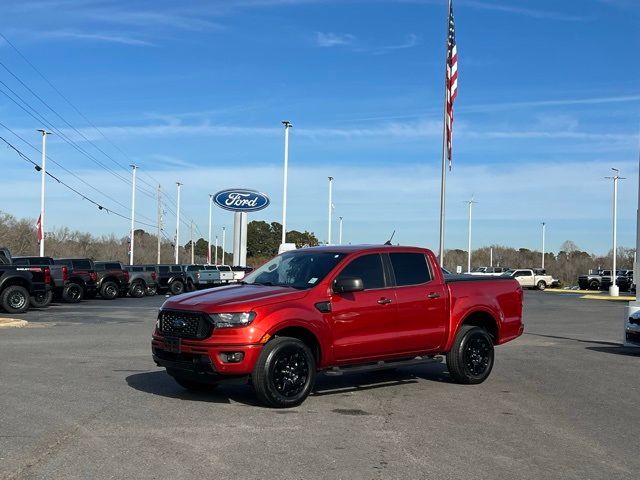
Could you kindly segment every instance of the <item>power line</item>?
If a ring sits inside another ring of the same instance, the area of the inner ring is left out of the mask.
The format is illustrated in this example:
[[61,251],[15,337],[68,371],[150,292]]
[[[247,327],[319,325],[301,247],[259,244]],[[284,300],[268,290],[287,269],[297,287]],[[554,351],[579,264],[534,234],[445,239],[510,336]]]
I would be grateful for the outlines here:
[[[79,115],[100,134],[103,138],[123,155],[132,163],[136,163],[131,157],[105,135],[101,129],[99,128],[76,107],[48,78],[4,35],[0,31],[0,35],[5,41],[41,78]],[[39,99],[51,110],[69,126],[72,126],[65,120],[28,87],[2,63],[4,68]],[[113,161],[122,167],[126,170],[126,167],[120,164],[114,159],[94,144],[94,147],[98,148],[103,153]],[[143,179],[139,179],[152,189],[156,187]],[[157,183],[159,183],[151,175],[144,173]]]
[[[131,221],[131,218],[102,205],[76,189],[49,172],[45,172],[46,175],[73,192],[85,200],[98,207],[98,209],[106,211],[124,219]],[[7,140],[4,137],[0,136],[0,138],[8,147],[12,149],[25,161],[32,164],[38,171],[42,170],[41,166],[30,158]],[[136,222],[142,225],[150,227],[155,227],[155,225],[144,223],[146,222]]]

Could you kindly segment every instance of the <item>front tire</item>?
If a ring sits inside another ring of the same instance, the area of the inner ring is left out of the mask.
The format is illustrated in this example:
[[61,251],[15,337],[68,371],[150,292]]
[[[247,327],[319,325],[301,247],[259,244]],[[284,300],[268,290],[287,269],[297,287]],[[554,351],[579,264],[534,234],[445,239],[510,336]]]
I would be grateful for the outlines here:
[[493,339],[484,328],[467,325],[462,325],[458,332],[452,348],[446,355],[446,361],[450,376],[456,383],[465,384],[477,384],[481,383],[487,379],[492,369],[494,361],[494,354]]
[[316,373],[316,362],[313,354],[307,345],[295,338],[287,337],[277,337],[264,346],[253,372],[252,381],[258,398],[267,406],[279,408],[285,408],[294,407],[301,404],[311,392],[315,383]]
[[53,299],[53,291],[48,291],[48,292],[35,295],[30,297],[29,302],[31,307],[36,308],[44,308],[48,307],[51,303]]
[[136,282],[130,287],[129,291],[129,295],[132,297],[137,298],[141,298],[145,296],[146,288],[141,282]]
[[83,299],[84,293],[82,286],[76,283],[69,283],[63,288],[62,298],[65,303],[73,303],[71,304],[79,303]]
[[104,283],[101,287],[100,292],[101,297],[106,300],[113,300],[117,298],[119,294],[119,290],[118,286],[113,282],[109,281]]
[[158,292],[157,286],[153,286],[155,287],[147,287],[145,293],[146,296],[155,296]]
[[600,284],[599,282],[594,280],[589,283],[589,290],[599,290],[600,288]]
[[546,289],[546,282],[541,280],[537,284],[537,289],[542,291]]
[[26,288],[18,285],[10,285],[4,289],[0,297],[0,304],[5,311],[10,314],[23,313],[29,308],[29,293]]
[[170,288],[170,292],[174,295],[179,295],[183,293],[184,291],[184,283],[180,281],[175,281],[171,283]]

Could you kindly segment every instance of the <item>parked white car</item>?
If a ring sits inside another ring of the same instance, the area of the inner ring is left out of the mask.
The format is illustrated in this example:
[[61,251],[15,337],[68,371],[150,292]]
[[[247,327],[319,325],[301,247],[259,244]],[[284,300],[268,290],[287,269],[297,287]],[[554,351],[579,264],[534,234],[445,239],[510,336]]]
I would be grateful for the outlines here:
[[539,290],[543,290],[554,283],[554,279],[551,275],[541,274],[537,274],[531,269],[510,269],[503,274],[503,276],[509,276],[517,280],[523,288],[534,288]]
[[471,270],[470,275],[479,275],[498,276],[504,273],[510,269],[503,267],[495,267],[479,266],[481,267],[476,267]]

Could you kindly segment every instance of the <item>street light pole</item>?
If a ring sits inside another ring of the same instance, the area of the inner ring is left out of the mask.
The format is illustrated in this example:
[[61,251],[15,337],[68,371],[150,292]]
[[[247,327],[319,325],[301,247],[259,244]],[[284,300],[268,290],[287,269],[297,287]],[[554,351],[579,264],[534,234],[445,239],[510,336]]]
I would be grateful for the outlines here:
[[343,218],[341,215],[339,218],[339,245],[342,245],[343,229]]
[[134,265],[134,243],[135,221],[135,201],[136,179],[136,172],[138,167],[133,164],[129,166],[133,167],[132,168],[132,189],[131,212],[131,218],[130,241],[129,265]]
[[546,224],[547,223],[543,222],[541,223],[542,227],[542,258],[541,267],[544,271],[545,265],[545,240],[546,228]]
[[281,244],[286,243],[286,224],[287,202],[288,171],[289,143],[289,130],[293,125],[288,121],[282,121],[284,128],[285,137],[284,140],[284,175],[283,198],[282,221],[282,225]]
[[44,256],[45,230],[45,191],[46,169],[46,136],[51,133],[43,129],[36,130],[42,133],[42,149],[41,172],[41,197],[40,220],[40,232],[42,233],[42,237],[40,240],[40,246],[39,253],[42,258]]
[[215,244],[214,261],[214,265],[217,265],[218,263],[218,237],[216,234],[215,239]]
[[329,191],[328,214],[328,232],[327,245],[331,245],[332,241],[332,209],[333,205],[332,200],[332,190],[333,176],[328,176],[329,184]]
[[213,196],[211,193],[209,196],[209,217],[208,236],[207,249],[208,247],[207,254],[207,264],[211,264],[211,246],[212,224],[212,212]]
[[176,181],[177,189],[177,200],[176,223],[176,228],[175,251],[175,264],[177,265],[179,262],[179,239],[180,217],[180,195],[182,183]]
[[611,297],[615,297],[619,296],[619,288],[617,284],[617,211],[618,181],[626,178],[619,176],[619,169],[611,168],[611,170],[615,172],[613,177],[604,177],[607,179],[612,179],[613,181],[613,246],[612,250],[613,264],[611,275],[611,285],[609,289],[609,293]]
[[161,258],[161,241],[162,221],[162,217],[161,194],[161,186],[159,183],[157,190],[157,264],[160,264]]
[[193,220],[192,220],[190,224],[190,234],[191,254],[191,262],[192,266],[194,264],[195,256],[194,240],[193,231],[193,225],[194,227]]
[[222,260],[221,264],[224,265],[225,265],[225,253],[226,233],[226,227],[223,226],[222,229]]
[[469,205],[468,231],[468,258],[467,273],[471,273],[471,259],[472,251],[471,253],[472,233],[472,212],[473,204],[479,202],[475,202],[472,197],[471,201],[464,202]]

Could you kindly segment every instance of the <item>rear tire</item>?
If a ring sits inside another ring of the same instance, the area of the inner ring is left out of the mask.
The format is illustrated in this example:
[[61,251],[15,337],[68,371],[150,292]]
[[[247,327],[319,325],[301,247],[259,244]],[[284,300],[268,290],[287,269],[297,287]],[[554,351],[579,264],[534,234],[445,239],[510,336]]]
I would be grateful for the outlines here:
[[484,328],[468,325],[464,325],[460,327],[451,350],[446,354],[446,361],[450,376],[456,383],[465,384],[479,384],[486,380],[491,372],[494,361],[494,354],[493,339]]
[[141,282],[137,282],[132,285],[131,286],[129,290],[129,295],[132,297],[137,298],[141,298],[145,296],[146,288],[146,286]]
[[5,311],[10,314],[23,313],[29,309],[29,293],[26,288],[18,285],[10,285],[4,289],[0,297],[0,304]]
[[289,337],[278,337],[265,344],[252,373],[252,382],[259,399],[268,406],[279,408],[286,408],[298,406],[308,397],[314,387],[316,375],[316,364],[314,356],[308,346],[298,339]]
[[83,299],[84,295],[84,291],[81,285],[74,283],[69,283],[63,288],[62,298],[65,303],[73,303],[71,304],[79,303]]
[[53,299],[53,291],[49,291],[46,293],[38,294],[30,297],[29,302],[31,307],[36,308],[44,308],[48,307],[51,303]]
[[594,280],[589,283],[588,289],[591,290],[599,290],[600,288],[600,284],[599,282]]
[[100,290],[100,294],[103,299],[108,300],[113,300],[117,298],[119,294],[119,288],[114,282],[108,281],[103,283]]
[[546,282],[541,280],[537,284],[537,289],[542,291],[546,289]]
[[183,293],[184,291],[184,283],[181,281],[176,281],[172,282],[169,289],[172,294],[175,295],[179,295]]

